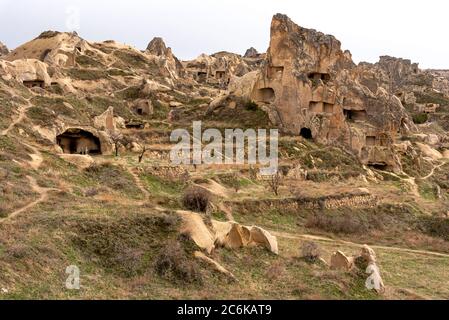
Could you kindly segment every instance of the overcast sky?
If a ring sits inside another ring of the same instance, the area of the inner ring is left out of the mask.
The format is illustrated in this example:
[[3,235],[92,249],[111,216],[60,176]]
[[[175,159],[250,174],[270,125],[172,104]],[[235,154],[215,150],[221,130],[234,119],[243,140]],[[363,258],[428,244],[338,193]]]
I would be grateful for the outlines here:
[[449,69],[449,42],[447,35],[449,28],[449,2],[442,0],[318,0],[163,0],[157,1],[143,0],[0,0],[0,40],[11,49],[35,37],[45,30],[71,31],[75,29],[85,40],[98,41],[113,39],[143,49],[154,36],[161,36],[180,59],[191,59],[202,53],[212,53],[223,50],[243,54],[251,45],[263,53],[269,45],[269,30],[271,18],[275,13],[284,13],[299,25],[334,35],[342,42],[343,48],[351,51],[356,62],[364,61],[375,62],[380,55],[389,55],[411,59],[424,68],[440,68]]

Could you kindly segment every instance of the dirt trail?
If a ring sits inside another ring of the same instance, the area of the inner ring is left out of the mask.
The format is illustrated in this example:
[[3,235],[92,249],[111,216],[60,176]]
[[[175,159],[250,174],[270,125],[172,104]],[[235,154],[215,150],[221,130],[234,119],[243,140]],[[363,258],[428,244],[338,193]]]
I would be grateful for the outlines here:
[[34,153],[28,155],[33,159],[29,161],[28,160],[28,164],[35,170],[38,170],[44,160],[42,155],[40,151],[35,147],[33,146],[22,142],[22,144],[23,144],[32,150],[33,150]]
[[130,167],[126,166],[127,170],[131,175],[135,181],[136,186],[139,188],[144,195],[146,200],[147,200],[150,198],[150,194],[147,189],[146,189],[142,183],[142,182],[139,177]]
[[27,111],[29,109],[33,106],[32,105],[27,99],[28,103],[26,106],[21,106],[18,108],[19,116],[9,125],[7,129],[3,130],[0,134],[0,135],[5,136],[19,123],[24,119]]
[[[312,240],[326,242],[332,242],[334,243],[357,247],[363,247],[364,244],[355,243],[353,242],[335,239],[328,238],[324,237],[305,234],[298,234],[298,235],[285,232],[278,232],[270,231],[271,234],[280,238],[290,239],[305,240]],[[393,251],[409,253],[427,255],[442,257],[449,258],[449,254],[435,252],[423,250],[418,250],[396,247],[382,246],[370,245],[371,248],[389,251]]]
[[39,186],[34,178],[30,176],[27,176],[28,179],[30,183],[30,185],[33,191],[39,194],[39,198],[38,199],[15,211],[11,213],[6,217],[2,219],[0,219],[0,223],[3,222],[8,221],[14,218],[20,214],[28,210],[42,202],[46,201],[48,198],[48,193],[51,191],[60,191],[59,189],[51,188],[43,188]]
[[421,180],[425,180],[428,179],[433,176],[436,170],[442,167],[447,164],[447,162],[443,162],[438,165],[433,167],[430,173],[426,176],[421,178]]

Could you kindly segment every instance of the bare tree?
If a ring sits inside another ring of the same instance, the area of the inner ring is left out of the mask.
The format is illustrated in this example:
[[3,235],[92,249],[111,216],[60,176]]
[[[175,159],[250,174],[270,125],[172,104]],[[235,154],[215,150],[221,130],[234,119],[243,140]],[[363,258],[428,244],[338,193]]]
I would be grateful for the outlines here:
[[146,145],[145,144],[140,142],[136,142],[137,144],[140,148],[140,152],[138,157],[138,161],[140,164],[143,160],[145,154],[147,150],[148,150]]
[[273,175],[272,175],[268,181],[268,184],[270,188],[277,197],[279,194],[279,190],[282,180],[282,174],[278,171]]
[[115,156],[118,157],[119,155],[119,146],[123,144],[123,140],[124,138],[123,134],[118,131],[110,131],[109,134],[110,137],[115,149]]

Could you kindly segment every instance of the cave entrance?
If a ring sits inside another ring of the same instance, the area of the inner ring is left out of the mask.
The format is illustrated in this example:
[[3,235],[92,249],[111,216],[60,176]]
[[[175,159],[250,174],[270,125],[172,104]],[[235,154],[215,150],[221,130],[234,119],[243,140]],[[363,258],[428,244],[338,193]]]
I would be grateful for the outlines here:
[[198,81],[205,81],[207,78],[207,72],[199,71],[201,72],[197,72],[197,77]]
[[387,171],[389,167],[386,163],[382,162],[378,163],[368,163],[368,166],[374,169],[382,171]]
[[313,138],[311,130],[308,128],[301,128],[300,132],[300,136],[306,139],[311,140]]
[[326,73],[313,72],[308,74],[308,78],[314,83],[318,83],[320,80],[325,84],[331,80],[331,78],[330,74]]
[[225,77],[225,73],[227,72],[224,71],[216,71],[216,79],[223,79]]
[[257,94],[258,98],[257,100],[261,102],[270,103],[274,102],[275,98],[275,93],[273,89],[271,88],[261,88],[263,89],[259,89]]
[[101,154],[101,146],[100,139],[91,133],[87,131],[80,129],[69,129],[62,134],[57,136],[57,143],[62,149],[64,153],[69,154],[81,154],[85,155],[90,154]]
[[367,117],[367,114],[365,110],[356,110],[344,109],[343,112],[345,116],[348,121],[366,121]]
[[41,80],[27,80],[23,81],[23,83],[26,87],[30,88],[37,87],[44,88],[45,86],[45,82]]

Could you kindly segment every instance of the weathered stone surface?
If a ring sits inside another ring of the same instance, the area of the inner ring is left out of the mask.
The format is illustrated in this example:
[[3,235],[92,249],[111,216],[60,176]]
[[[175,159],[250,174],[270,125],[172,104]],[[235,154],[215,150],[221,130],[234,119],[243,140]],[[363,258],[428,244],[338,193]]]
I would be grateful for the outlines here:
[[46,64],[38,60],[34,59],[20,59],[12,62],[4,61],[0,62],[0,69],[3,69],[2,73],[4,73],[14,78],[18,81],[24,84],[30,83],[37,86],[45,87],[50,85],[51,79],[48,73],[47,66]]
[[392,143],[399,134],[413,129],[413,125],[399,99],[378,86],[369,86],[361,69],[354,64],[349,51],[342,52],[340,42],[332,36],[297,26],[285,15],[277,14],[272,19],[270,45],[265,63],[254,86],[251,96],[253,100],[263,104],[271,104],[275,106],[280,117],[280,128],[287,133],[298,135],[305,129],[318,143],[333,144],[337,143],[347,145],[365,164],[384,165],[397,170],[401,167],[392,149]]
[[177,79],[184,75],[184,68],[182,64],[176,57],[172,52],[171,48],[167,47],[163,39],[159,37],[155,37],[148,45],[145,52],[150,55],[156,56],[158,58],[157,62],[161,69],[162,74],[173,79]]
[[0,43],[0,56],[4,56],[8,54],[9,52],[8,48],[1,42]]
[[146,51],[151,54],[157,55],[158,56],[162,56],[166,54],[167,52],[167,48],[163,39],[159,37],[154,37],[148,45]]
[[253,47],[252,47],[250,48],[246,51],[246,52],[244,56],[246,58],[257,58],[259,55],[258,51]]
[[336,251],[331,257],[330,267],[333,269],[336,269],[348,271],[352,269],[354,266],[354,259],[351,257],[347,257],[343,252],[339,251]]
[[205,54],[200,55],[199,57],[193,60],[183,62],[184,66],[191,77],[200,83],[205,83],[218,86],[226,89],[232,77],[240,77],[250,72],[258,69],[263,60],[262,58],[253,58],[249,59],[243,58],[239,55],[227,52],[219,52],[209,56]]

